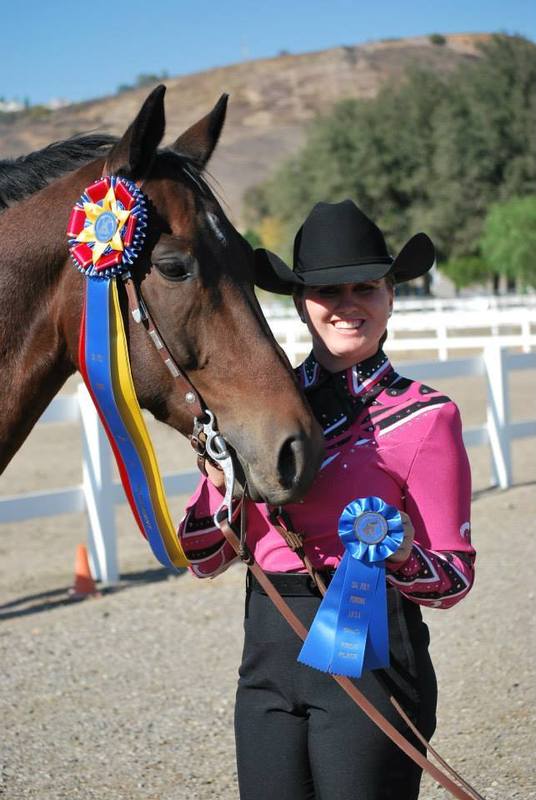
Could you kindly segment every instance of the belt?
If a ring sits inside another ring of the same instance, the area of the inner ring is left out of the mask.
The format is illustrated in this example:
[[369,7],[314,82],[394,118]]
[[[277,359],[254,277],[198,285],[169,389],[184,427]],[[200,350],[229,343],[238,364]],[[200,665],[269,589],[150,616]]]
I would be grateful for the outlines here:
[[[321,597],[322,595],[308,573],[274,573],[266,572],[267,576],[282,596],[310,596]],[[264,589],[252,573],[248,569],[246,581],[246,589],[266,596],[266,593]],[[327,569],[318,571],[327,586],[333,577],[334,570]]]

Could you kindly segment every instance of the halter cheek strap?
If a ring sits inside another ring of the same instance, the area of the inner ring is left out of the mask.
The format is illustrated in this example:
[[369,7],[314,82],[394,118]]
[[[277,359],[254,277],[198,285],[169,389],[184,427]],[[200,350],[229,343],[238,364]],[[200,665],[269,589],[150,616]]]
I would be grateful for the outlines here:
[[128,272],[122,280],[127,294],[129,309],[135,322],[143,325],[157,351],[176,383],[178,390],[182,396],[189,413],[196,419],[202,419],[205,415],[205,407],[199,395],[188,378],[179,368],[172,356],[159,332],[155,323],[146,305],[138,291],[131,276]]

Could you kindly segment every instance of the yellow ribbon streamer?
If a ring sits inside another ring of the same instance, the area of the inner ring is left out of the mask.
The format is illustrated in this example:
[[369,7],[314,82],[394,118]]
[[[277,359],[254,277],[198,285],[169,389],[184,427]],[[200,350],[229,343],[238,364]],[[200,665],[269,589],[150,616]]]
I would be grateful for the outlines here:
[[145,470],[152,502],[162,539],[170,559],[175,567],[187,567],[189,562],[183,550],[171,517],[155,453],[135,392],[131,373],[126,339],[120,307],[116,282],[113,279],[110,294],[110,339],[112,383],[117,405],[126,426],[134,442]]

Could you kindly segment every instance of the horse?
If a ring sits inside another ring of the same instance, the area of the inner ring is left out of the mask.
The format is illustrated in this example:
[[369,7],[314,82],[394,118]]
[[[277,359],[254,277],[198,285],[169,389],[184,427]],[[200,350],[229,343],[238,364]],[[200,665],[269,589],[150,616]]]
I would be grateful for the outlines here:
[[[78,342],[86,277],[75,269],[68,256],[66,227],[71,209],[86,187],[105,174],[121,175],[141,186],[148,205],[147,235],[141,252],[131,270],[132,280],[178,367],[184,371],[207,408],[211,409],[252,497],[278,506],[302,497],[312,482],[323,453],[321,432],[300,392],[286,356],[276,342],[264,318],[253,289],[253,251],[225,215],[206,178],[205,169],[220,136],[226,115],[227,95],[223,95],[209,113],[181,134],[170,147],[159,147],[165,131],[164,86],[160,85],[149,94],[132,123],[120,138],[94,137],[64,141],[0,169],[0,182],[15,174],[19,192],[0,188],[3,209],[0,215],[0,296],[3,308],[0,318],[0,473],[4,470],[64,381],[79,368]],[[184,398],[142,325],[136,323],[129,312],[125,288],[118,286],[135,392],[141,407],[188,438],[192,433],[192,418]]]

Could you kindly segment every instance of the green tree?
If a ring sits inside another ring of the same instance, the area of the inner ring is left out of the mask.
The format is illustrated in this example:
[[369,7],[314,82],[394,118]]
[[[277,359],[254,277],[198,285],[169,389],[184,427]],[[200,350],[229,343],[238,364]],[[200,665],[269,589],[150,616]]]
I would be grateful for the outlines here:
[[117,88],[117,93],[123,93],[134,89],[147,87],[165,80],[169,77],[169,73],[165,69],[160,73],[142,73],[138,74],[133,84],[122,83]]
[[251,228],[247,228],[243,234],[243,236],[253,249],[258,248],[262,246],[262,242],[261,238],[257,232],[257,231]]
[[363,210],[380,224],[393,248],[398,248],[420,225],[418,219],[422,210],[428,208],[433,187],[428,179],[428,171],[433,149],[433,113],[444,91],[443,81],[432,73],[413,70],[403,88],[387,88],[373,101],[343,101],[337,104],[330,115],[317,119],[312,125],[304,148],[295,156],[285,161],[269,180],[246,195],[246,219],[275,215],[283,222],[286,241],[290,243],[297,229],[317,200],[336,202],[348,197],[355,199]]
[[168,72],[164,70],[160,73],[142,73],[138,74],[135,82],[135,86],[139,88],[146,87],[159,82],[168,78],[169,76]]
[[523,286],[536,287],[536,195],[522,198],[513,198],[508,201],[491,206],[485,220],[480,244],[483,257],[496,274],[502,274],[513,281],[517,281]]
[[496,36],[482,47],[482,58],[456,71],[449,81],[446,94],[434,118],[436,140],[432,167],[436,188],[432,212],[434,233],[438,236],[440,248],[449,256],[477,255],[482,226],[487,210],[493,203],[517,195],[533,194],[536,190],[536,143],[533,133],[536,122],[536,45],[519,37]]
[[269,215],[270,209],[264,184],[258,184],[249,187],[244,194],[243,200],[244,204],[242,217],[247,228],[256,228],[259,224],[263,217]]
[[457,290],[475,284],[483,284],[493,278],[493,271],[489,265],[479,257],[473,256],[454,258],[444,263],[440,264],[440,269],[454,284]]
[[285,163],[264,183],[248,192],[248,212],[255,220],[255,228],[265,216],[280,219],[287,250],[280,253],[288,259],[294,233],[314,204],[320,200],[335,202],[349,196],[382,227],[393,252],[417,230],[426,230],[433,238],[441,260],[478,255],[483,222],[489,207],[495,202],[536,193],[536,45],[519,37],[495,36],[482,48],[482,56],[444,77],[421,69],[410,69],[401,85],[385,87],[374,100],[345,100],[311,124],[304,148]]

